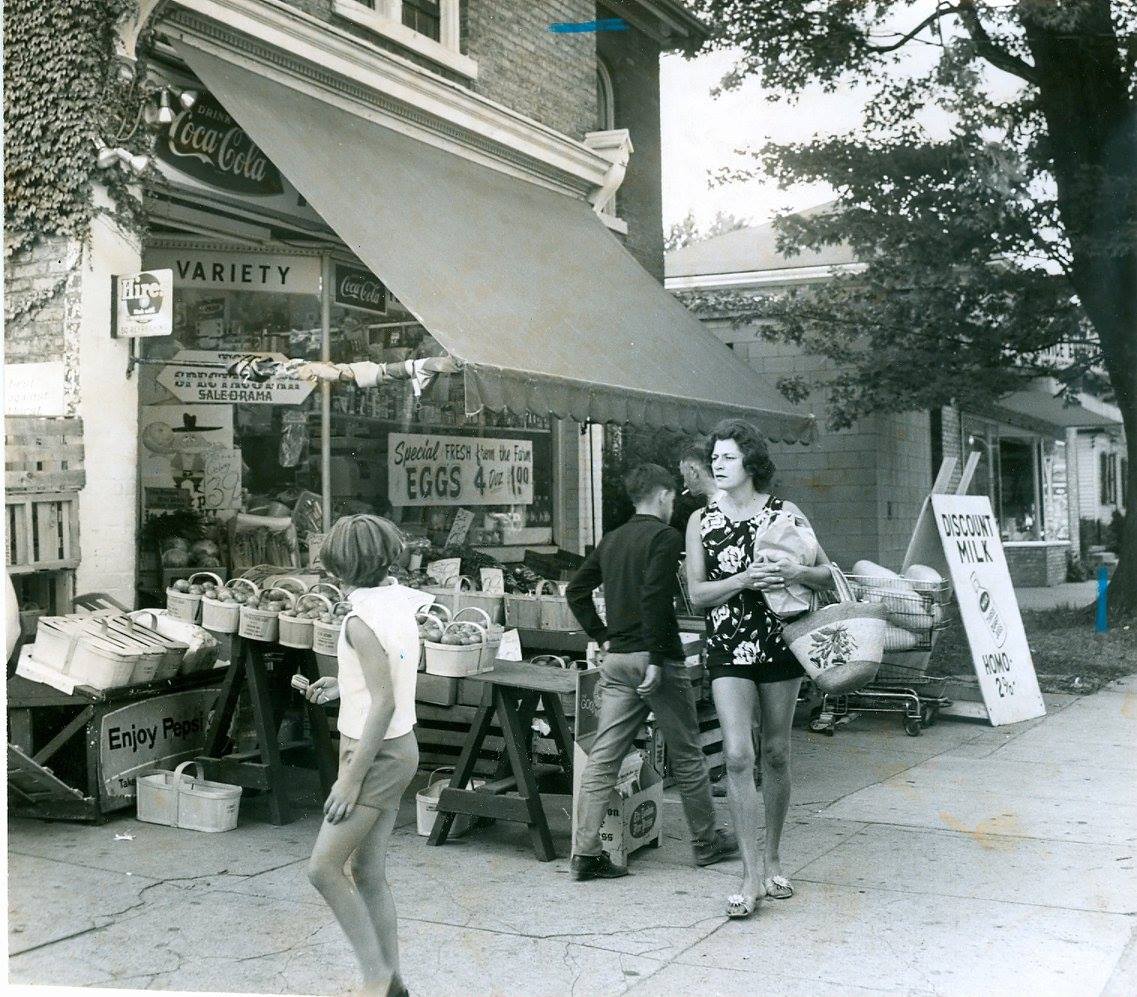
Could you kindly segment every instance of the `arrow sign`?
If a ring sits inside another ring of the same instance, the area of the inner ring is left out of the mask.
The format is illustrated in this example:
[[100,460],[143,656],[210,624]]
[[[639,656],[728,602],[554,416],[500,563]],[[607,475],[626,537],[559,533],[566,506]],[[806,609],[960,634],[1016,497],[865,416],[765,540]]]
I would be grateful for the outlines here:
[[184,350],[178,352],[157,377],[157,381],[182,402],[199,403],[297,405],[303,402],[314,389],[316,382],[305,379],[272,379],[263,383],[248,381],[217,368],[205,368],[190,366],[187,362],[229,363],[250,355],[283,361],[287,359],[283,354],[264,352],[254,354],[195,350]]

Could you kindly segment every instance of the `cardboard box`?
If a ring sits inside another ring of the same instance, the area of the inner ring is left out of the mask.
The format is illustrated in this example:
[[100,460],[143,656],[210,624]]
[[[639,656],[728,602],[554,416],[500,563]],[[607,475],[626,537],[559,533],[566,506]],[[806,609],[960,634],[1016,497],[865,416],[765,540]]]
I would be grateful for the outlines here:
[[418,672],[415,697],[416,701],[442,706],[451,706],[456,704],[458,693],[458,678],[440,676],[424,672]]
[[[617,778],[617,787],[611,791],[600,833],[602,846],[615,864],[626,865],[630,855],[647,845],[660,846],[663,832],[663,784],[659,774],[642,753],[635,751],[626,758],[621,768],[621,773],[626,773],[630,767],[638,773],[635,779]],[[577,743],[574,748],[573,833],[575,839],[580,803],[580,785],[588,755]]]

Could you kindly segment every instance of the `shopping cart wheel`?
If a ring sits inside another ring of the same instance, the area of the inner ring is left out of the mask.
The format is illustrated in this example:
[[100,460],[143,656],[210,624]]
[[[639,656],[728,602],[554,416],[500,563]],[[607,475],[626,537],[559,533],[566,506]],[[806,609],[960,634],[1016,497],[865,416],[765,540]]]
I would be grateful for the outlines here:
[[922,731],[921,723],[919,718],[905,717],[904,722],[904,729],[907,735],[914,737],[921,735]]
[[929,705],[924,704],[921,708],[921,723],[923,727],[930,727],[934,725],[936,721],[936,711]]

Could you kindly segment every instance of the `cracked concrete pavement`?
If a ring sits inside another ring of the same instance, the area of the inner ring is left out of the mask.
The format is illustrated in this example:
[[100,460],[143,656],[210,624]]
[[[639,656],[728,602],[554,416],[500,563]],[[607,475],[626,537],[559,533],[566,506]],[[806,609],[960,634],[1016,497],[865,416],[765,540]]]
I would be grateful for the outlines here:
[[[392,844],[388,868],[399,909],[403,972],[415,995],[502,995],[508,997],[836,995],[1051,995],[1127,997],[1137,990],[1137,675],[1089,698],[1049,697],[1049,717],[1003,729],[945,720],[916,739],[905,736],[894,718],[862,717],[827,738],[795,730],[795,799],[786,828],[782,857],[798,892],[789,902],[767,901],[750,921],[730,922],[721,911],[740,874],[737,861],[702,870],[692,867],[678,798],[666,795],[664,845],[632,857],[632,877],[582,885],[569,880],[567,859],[537,863],[522,828],[502,823],[433,850],[415,833],[413,793],[408,794]],[[282,829],[262,822],[249,807],[236,831],[212,836],[142,824],[125,815],[102,827],[15,820],[9,824],[9,980],[14,984],[311,994],[341,993],[357,982],[350,948],[306,877],[305,862],[321,815],[314,810]],[[550,798],[548,808],[559,853],[567,856],[569,827],[563,798]]]

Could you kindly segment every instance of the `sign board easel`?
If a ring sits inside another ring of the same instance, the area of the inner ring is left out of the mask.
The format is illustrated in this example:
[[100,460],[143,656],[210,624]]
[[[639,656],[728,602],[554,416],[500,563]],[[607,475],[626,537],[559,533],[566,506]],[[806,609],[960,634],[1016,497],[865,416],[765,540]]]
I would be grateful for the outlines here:
[[954,457],[944,461],[930,495],[924,501],[904,562],[904,570],[913,564],[929,565],[951,580],[983,699],[983,703],[956,703],[944,713],[988,719],[994,727],[1046,715],[1044,705],[1007,564],[998,524],[987,496],[966,494],[980,455],[972,453],[954,492],[947,489],[956,464]]

